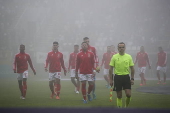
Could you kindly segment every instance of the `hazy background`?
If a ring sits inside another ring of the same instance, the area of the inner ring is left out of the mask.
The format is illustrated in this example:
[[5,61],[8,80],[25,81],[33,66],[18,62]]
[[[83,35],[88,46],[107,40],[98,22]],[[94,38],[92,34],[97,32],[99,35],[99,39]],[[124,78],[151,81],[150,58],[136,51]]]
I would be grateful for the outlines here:
[[[170,57],[170,0],[0,0],[0,76],[4,76],[12,74],[12,66],[14,55],[19,51],[18,49],[20,44],[26,44],[26,51],[30,54],[38,74],[44,74],[43,67],[47,53],[51,50],[53,40],[59,42],[59,49],[64,55],[64,59],[67,68],[68,64],[69,55],[73,50],[73,45],[78,44],[80,45],[84,37],[89,37],[91,46],[96,46],[100,62],[101,64],[101,59],[104,52],[106,52],[106,46],[111,45],[117,46],[117,43],[121,41],[125,42],[127,46],[126,52],[130,54],[135,58],[137,52],[138,52],[141,45],[145,46],[146,53],[148,52],[151,62],[152,66],[152,70],[147,72],[150,77],[156,77],[155,73],[156,67],[156,61],[158,49],[159,46],[162,46],[165,51],[168,52],[168,61]],[[170,71],[169,60],[167,67],[168,74]],[[137,73],[135,76],[138,77]]]

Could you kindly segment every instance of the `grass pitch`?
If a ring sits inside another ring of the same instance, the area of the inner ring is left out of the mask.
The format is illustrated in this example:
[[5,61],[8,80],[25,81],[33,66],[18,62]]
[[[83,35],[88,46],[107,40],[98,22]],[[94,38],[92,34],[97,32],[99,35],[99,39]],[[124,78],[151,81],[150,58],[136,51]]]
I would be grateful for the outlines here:
[[[103,80],[97,80],[96,83],[96,91],[97,99],[92,101],[87,104],[83,104],[82,99],[82,94],[76,94],[74,91],[74,87],[70,80],[63,80],[61,82],[61,87],[60,100],[52,99],[50,99],[51,92],[50,91],[48,84],[48,76],[43,76],[39,75],[33,76],[29,76],[28,80],[27,81],[27,88],[28,86],[26,99],[24,100],[19,99],[20,95],[20,92],[18,87],[18,83],[15,75],[11,77],[0,77],[0,107],[2,108],[7,107],[14,108],[19,107],[36,108],[34,107],[42,108],[46,107],[71,108],[101,107],[116,107],[116,94],[117,93],[113,92],[113,101],[109,103],[109,91],[110,90],[105,87],[106,82]],[[155,94],[138,92],[135,89],[142,86],[139,86],[139,80],[135,80],[135,85],[132,86],[132,100],[129,106],[129,108],[164,108],[170,108],[170,95]],[[147,87],[152,86],[156,86],[157,81],[151,80],[152,81],[147,81]],[[123,105],[124,107],[125,99],[125,95],[123,90]],[[170,80],[169,82],[168,80],[166,85],[170,85]],[[62,76],[63,79],[65,78],[69,78],[68,76],[66,77]],[[102,76],[99,77],[102,78]]]

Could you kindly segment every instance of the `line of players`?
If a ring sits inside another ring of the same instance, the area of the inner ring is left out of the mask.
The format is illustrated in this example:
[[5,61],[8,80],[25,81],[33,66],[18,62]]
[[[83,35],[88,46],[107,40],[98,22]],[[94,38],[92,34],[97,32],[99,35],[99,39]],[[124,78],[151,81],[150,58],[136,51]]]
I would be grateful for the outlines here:
[[[101,64],[99,66],[99,62],[96,52],[97,54],[95,47],[90,46],[88,37],[84,37],[81,46],[82,49],[79,52],[79,45],[74,45],[74,52],[70,54],[69,61],[68,72],[70,72],[71,82],[74,84],[76,93],[79,93],[80,87],[80,82],[82,83],[81,86],[81,90],[83,97],[83,102],[87,104],[87,101],[86,96],[87,96],[89,101],[93,100],[92,99],[90,95],[92,91],[92,95],[93,99],[96,99],[95,88],[95,79],[96,71],[98,71],[99,72],[103,65],[104,65],[104,79],[105,79],[107,83],[106,87],[110,89],[109,79],[108,74],[109,76],[109,68],[110,68],[109,64],[111,59],[113,55],[117,53],[114,46],[107,46],[107,52],[103,54],[103,56]],[[67,71],[67,70],[64,64],[63,54],[62,53],[58,51],[59,43],[57,42],[53,42],[53,49],[52,51],[48,53],[44,69],[46,72],[49,71],[49,85],[51,92],[52,93],[50,97],[52,98],[55,96],[56,99],[60,99],[59,94],[60,96],[61,83],[60,85],[61,75],[61,69],[62,67],[64,71],[64,75],[66,75]],[[18,53],[15,57],[14,63],[13,67],[14,73],[18,73],[18,78],[17,76],[19,87],[21,94],[20,98],[25,100],[27,88],[28,66],[27,61],[33,71],[34,75],[36,75],[36,72],[32,64],[31,58],[30,58],[29,54],[25,53],[25,45],[20,44],[20,53]],[[144,76],[147,64],[148,63],[150,70],[151,66],[149,60],[148,54],[144,51],[144,46],[141,46],[140,50],[141,51],[137,53],[136,57],[135,64],[138,63],[138,71],[141,78],[141,86],[146,84],[146,80]],[[164,75],[164,79],[163,84],[166,84],[166,73],[167,53],[161,48],[163,47],[159,47],[159,52],[157,55],[157,71],[158,83],[156,84],[161,84],[161,81],[159,72],[162,71]],[[88,81],[89,86],[87,92],[86,89],[86,82]],[[100,69],[96,69],[96,67],[99,67]],[[76,77],[77,81],[74,81]],[[48,67],[49,65],[49,69],[48,71]]]

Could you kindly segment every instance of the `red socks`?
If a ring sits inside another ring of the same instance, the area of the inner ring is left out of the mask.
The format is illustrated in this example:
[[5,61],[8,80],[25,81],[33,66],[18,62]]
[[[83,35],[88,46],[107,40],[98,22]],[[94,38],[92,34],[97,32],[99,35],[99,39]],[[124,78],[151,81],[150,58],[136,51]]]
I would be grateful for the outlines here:
[[82,83],[82,94],[85,101],[86,99],[86,83]]

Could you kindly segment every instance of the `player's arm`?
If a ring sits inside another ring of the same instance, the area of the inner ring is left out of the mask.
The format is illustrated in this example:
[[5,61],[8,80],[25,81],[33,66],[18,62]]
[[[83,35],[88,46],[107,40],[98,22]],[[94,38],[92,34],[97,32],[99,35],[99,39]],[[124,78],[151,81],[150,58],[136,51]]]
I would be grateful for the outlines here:
[[69,60],[68,72],[70,72],[71,63],[72,59],[71,61],[71,55],[70,53]]
[[100,70],[96,70],[95,63],[95,57],[93,53],[92,54],[91,61],[93,69],[93,75],[95,76],[96,75],[96,71],[99,73]]
[[151,69],[150,61],[147,53],[146,55],[146,59],[149,66],[149,69]]
[[100,66],[99,65],[99,60],[97,54],[96,48],[94,46],[94,51],[93,51],[95,59],[96,67]]
[[75,76],[78,80],[78,70],[80,66],[80,63],[79,54],[77,54],[76,61]]
[[137,53],[134,64],[136,64],[138,60],[138,55]]
[[105,57],[104,59],[105,54],[103,54],[102,62],[100,66],[102,68],[103,65],[105,61]]
[[131,56],[130,55],[129,65],[131,72],[131,85],[135,84],[134,83],[134,75],[135,71],[134,68],[134,64]]
[[165,59],[164,66],[166,66],[167,58],[167,53],[165,53]]
[[18,72],[16,71],[17,59],[16,54],[15,56],[13,65],[13,69],[14,73]]
[[35,76],[36,74],[36,72],[33,66],[32,61],[29,55],[28,56],[28,62],[30,66],[30,67],[32,70],[34,74]]
[[62,53],[60,60],[61,66],[62,67],[64,71],[64,72],[65,77],[67,72],[64,64],[63,55]]

